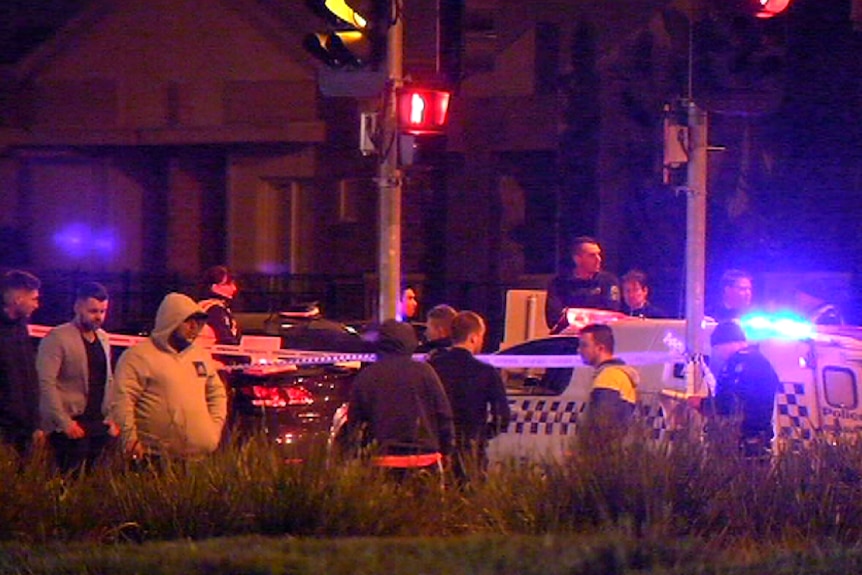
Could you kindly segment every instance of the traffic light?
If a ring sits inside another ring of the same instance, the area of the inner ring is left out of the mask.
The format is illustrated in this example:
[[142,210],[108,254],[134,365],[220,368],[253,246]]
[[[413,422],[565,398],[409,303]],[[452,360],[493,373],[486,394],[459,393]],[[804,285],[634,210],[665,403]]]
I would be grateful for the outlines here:
[[442,134],[445,130],[451,93],[445,90],[407,87],[398,91],[397,97],[398,101],[398,114],[399,130],[404,133],[416,135],[431,134]]
[[388,18],[387,8],[391,5],[388,0],[350,0],[350,4],[345,0],[307,0],[308,6],[318,15],[327,21],[327,31],[309,34],[304,38],[303,47],[311,54],[333,68],[359,68],[369,66],[373,67],[383,60],[385,53]]

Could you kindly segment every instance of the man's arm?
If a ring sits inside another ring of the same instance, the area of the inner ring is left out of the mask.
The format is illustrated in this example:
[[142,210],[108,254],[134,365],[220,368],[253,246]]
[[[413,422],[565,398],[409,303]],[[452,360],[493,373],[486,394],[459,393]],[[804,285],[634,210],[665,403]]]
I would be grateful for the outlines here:
[[57,382],[65,353],[62,342],[56,331],[51,331],[40,343],[38,350],[36,364],[39,383],[39,410],[42,426],[52,430],[55,424],[71,438],[79,438],[84,436],[83,429],[73,420],[63,407],[60,399]]
[[438,441],[440,445],[440,452],[444,455],[448,455],[452,449],[454,433],[454,420],[451,406],[442,383],[435,370],[429,366],[427,378],[427,383],[430,389],[434,403],[434,407],[438,431]]
[[111,419],[119,426],[124,446],[127,452],[133,455],[141,455],[144,448],[140,445],[137,430],[135,413],[137,404],[143,392],[145,384],[145,377],[132,354],[134,347],[124,352],[118,363],[114,379],[115,385],[113,400],[110,411]]
[[227,397],[225,385],[219,375],[212,363],[208,361],[207,366],[208,375],[206,385],[206,398],[208,411],[213,422],[221,429],[225,424],[227,412]]
[[511,415],[508,399],[506,395],[504,384],[496,368],[488,371],[489,392],[488,401],[490,407],[491,419],[487,436],[489,440],[497,435],[508,426]]
[[563,299],[562,291],[558,284],[557,277],[550,282],[547,289],[545,311],[545,317],[548,328],[553,330],[560,321],[565,305]]

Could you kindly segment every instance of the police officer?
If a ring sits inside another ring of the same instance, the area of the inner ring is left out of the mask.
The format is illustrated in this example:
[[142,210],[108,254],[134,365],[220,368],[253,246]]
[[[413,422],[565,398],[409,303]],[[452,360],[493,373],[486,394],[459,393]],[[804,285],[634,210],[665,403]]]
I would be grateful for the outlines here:
[[572,307],[603,309],[616,311],[620,309],[620,294],[619,283],[615,275],[601,270],[602,258],[601,249],[596,239],[586,236],[574,238],[572,245],[572,260],[575,268],[568,272],[564,272],[554,278],[548,287],[545,312],[547,324],[552,333],[557,333],[568,325],[565,315],[565,308]]
[[741,417],[739,444],[742,453],[747,457],[756,457],[768,453],[773,435],[773,415],[775,398],[779,385],[779,378],[770,363],[755,346],[750,346],[740,324],[734,321],[727,321],[717,325],[711,336],[711,349],[710,366],[717,375],[715,395],[711,408],[707,406],[707,415],[714,410],[714,414],[721,417]]

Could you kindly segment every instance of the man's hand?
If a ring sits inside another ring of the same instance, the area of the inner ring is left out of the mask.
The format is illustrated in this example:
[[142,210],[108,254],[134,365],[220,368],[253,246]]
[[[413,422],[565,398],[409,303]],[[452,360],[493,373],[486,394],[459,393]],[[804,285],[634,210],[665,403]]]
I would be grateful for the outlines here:
[[47,441],[47,437],[44,431],[40,429],[36,429],[32,434],[31,439],[33,448],[37,449],[41,449],[46,445]]
[[118,437],[120,434],[120,429],[118,425],[114,422],[106,418],[103,422],[108,428],[108,435],[111,437]]
[[145,454],[145,450],[143,445],[139,441],[135,440],[130,440],[126,445],[126,452],[128,456],[132,459],[141,459]]
[[64,430],[66,436],[71,439],[80,439],[86,436],[85,430],[81,427],[79,423],[73,420],[69,426]]

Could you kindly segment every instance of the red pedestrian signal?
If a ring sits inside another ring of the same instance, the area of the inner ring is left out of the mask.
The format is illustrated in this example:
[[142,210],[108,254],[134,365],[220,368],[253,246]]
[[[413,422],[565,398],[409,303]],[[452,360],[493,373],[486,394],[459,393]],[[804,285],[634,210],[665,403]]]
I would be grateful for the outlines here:
[[755,15],[759,18],[771,18],[785,11],[788,7],[790,3],[790,0],[757,0],[759,4],[759,9]]
[[451,93],[445,90],[410,88],[404,88],[398,92],[398,118],[400,132],[419,135],[426,134],[438,134],[444,132],[446,124]]

